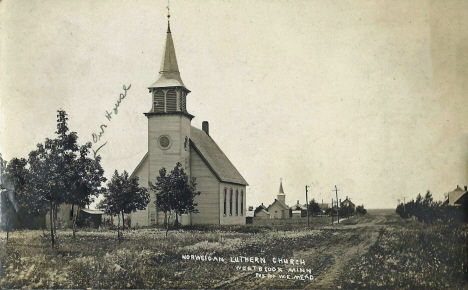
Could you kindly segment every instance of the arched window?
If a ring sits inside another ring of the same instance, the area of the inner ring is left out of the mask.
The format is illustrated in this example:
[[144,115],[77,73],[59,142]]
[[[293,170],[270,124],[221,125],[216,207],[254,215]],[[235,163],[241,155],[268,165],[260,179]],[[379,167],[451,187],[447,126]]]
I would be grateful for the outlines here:
[[175,91],[173,90],[171,90],[166,93],[166,112],[173,112],[177,110],[177,96]]
[[238,198],[239,200],[239,192],[237,188],[236,190],[236,215],[240,214],[239,213],[238,209],[239,207]]
[[224,188],[224,215],[226,215],[227,207],[227,188]]
[[232,202],[233,204],[233,190],[231,187],[230,192],[230,215],[232,215],[233,209]]
[[156,91],[154,94],[154,99],[153,108],[154,112],[164,112],[165,110],[164,92],[162,91]]
[[240,214],[243,215],[244,211],[244,193],[242,189],[241,191],[241,195],[240,200],[241,198],[241,203]]

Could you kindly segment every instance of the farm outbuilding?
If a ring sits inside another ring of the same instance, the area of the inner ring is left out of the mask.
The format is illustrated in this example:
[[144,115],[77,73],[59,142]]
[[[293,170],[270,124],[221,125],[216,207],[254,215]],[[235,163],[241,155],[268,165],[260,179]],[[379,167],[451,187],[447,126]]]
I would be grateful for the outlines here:
[[104,214],[104,212],[99,210],[81,209],[80,212],[79,222],[79,226],[95,228],[99,228],[101,226],[102,222],[102,217]]
[[302,211],[300,210],[292,210],[292,218],[294,219],[298,219],[302,218]]

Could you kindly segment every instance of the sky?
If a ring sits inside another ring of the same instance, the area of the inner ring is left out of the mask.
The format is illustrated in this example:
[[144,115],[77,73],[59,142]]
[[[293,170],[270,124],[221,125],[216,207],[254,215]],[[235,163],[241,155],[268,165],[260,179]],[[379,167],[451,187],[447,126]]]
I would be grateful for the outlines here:
[[[309,186],[309,198],[330,203],[337,185],[340,199],[348,197],[356,204],[363,204],[367,208],[395,208],[398,200],[409,200],[430,190],[437,201],[444,199],[444,194],[468,182],[468,1],[345,1],[271,0],[245,1],[209,0],[193,1],[171,0],[171,27],[181,76],[190,93],[187,102],[187,110],[195,116],[191,125],[200,128],[202,121],[210,121],[210,134],[248,182],[247,205],[271,204],[276,197],[282,177],[287,204],[305,203],[305,185]],[[151,97],[147,89],[157,79],[166,35],[167,19],[167,1],[152,0],[114,1],[2,0],[0,4],[0,151],[5,159],[24,157],[46,138],[53,138],[56,127],[56,111],[61,108],[69,114],[69,129],[78,133],[80,144],[93,141],[92,133],[99,134],[101,124],[107,125],[100,139],[92,145],[94,149],[107,142],[99,151],[108,179],[115,170],[132,172],[147,151],[147,118],[142,114],[151,108]],[[104,114],[114,109],[124,85],[130,88],[118,107],[118,113],[109,121]]]

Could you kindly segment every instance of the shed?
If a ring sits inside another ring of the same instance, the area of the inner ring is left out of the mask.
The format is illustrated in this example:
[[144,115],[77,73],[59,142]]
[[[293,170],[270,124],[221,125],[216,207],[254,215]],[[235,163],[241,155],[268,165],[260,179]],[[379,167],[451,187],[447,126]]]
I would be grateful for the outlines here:
[[292,218],[296,219],[300,219],[302,215],[302,210],[292,210]]
[[99,228],[102,223],[102,217],[104,214],[104,212],[99,210],[83,209],[81,209],[80,214],[80,223],[79,225],[84,227]]

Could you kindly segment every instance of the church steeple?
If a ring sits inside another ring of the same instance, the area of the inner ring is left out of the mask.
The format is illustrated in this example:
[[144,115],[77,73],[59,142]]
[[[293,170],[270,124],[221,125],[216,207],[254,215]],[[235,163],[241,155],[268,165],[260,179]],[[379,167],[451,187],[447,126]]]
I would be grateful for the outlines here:
[[153,105],[150,113],[168,113],[181,112],[186,113],[192,117],[194,117],[187,113],[186,104],[186,95],[191,92],[185,86],[181,78],[176,56],[174,44],[170,27],[170,22],[169,5],[168,8],[168,23],[165,46],[163,52],[159,73],[159,77],[155,83],[148,87],[153,97]]
[[178,66],[172,35],[169,22],[168,23],[168,29],[166,35],[166,40],[165,47],[163,53],[161,64],[159,73],[160,75],[157,81],[148,88],[150,89],[154,88],[173,87],[185,87],[185,86],[180,76],[180,72]]
[[281,200],[281,201],[285,202],[285,195],[282,184],[282,179],[280,179],[280,185],[279,192],[277,196],[277,200]]
[[280,179],[280,183],[279,194],[284,194],[284,192],[282,184],[282,179]]

